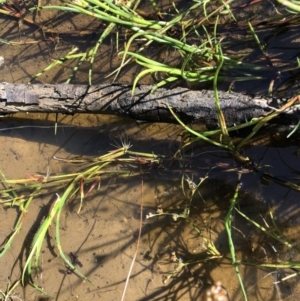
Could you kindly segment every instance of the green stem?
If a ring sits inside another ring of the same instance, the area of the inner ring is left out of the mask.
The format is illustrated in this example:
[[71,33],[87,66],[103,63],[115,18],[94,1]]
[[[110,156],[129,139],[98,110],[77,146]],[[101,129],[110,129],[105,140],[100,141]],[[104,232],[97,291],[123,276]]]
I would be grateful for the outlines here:
[[234,195],[231,201],[230,207],[225,218],[225,226],[227,233],[229,246],[232,259],[232,265],[234,266],[243,294],[244,298],[246,301],[248,300],[246,291],[245,290],[243,282],[239,271],[238,264],[238,263],[235,256],[235,249],[231,231],[232,227],[233,211],[235,207],[235,205],[237,201],[238,196],[240,187],[240,181],[241,175],[239,174],[237,183]]

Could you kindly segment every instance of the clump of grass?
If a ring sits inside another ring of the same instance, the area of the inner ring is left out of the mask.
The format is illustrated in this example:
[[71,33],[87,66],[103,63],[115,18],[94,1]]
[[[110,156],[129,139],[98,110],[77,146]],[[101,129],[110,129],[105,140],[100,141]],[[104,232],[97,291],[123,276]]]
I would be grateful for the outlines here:
[[[31,243],[29,253],[24,264],[21,279],[21,284],[29,283],[41,292],[46,293],[43,289],[36,284],[32,275],[32,269],[34,268],[38,271],[41,254],[41,250],[47,233],[52,223],[55,221],[55,243],[60,255],[68,269],[84,280],[91,282],[88,278],[80,272],[66,256],[61,246],[60,233],[60,224],[61,214],[67,201],[74,196],[79,195],[78,213],[80,213],[85,197],[100,184],[101,180],[106,177],[125,176],[134,176],[140,173],[140,165],[159,165],[162,157],[154,154],[136,152],[129,150],[130,144],[124,143],[121,147],[101,156],[93,158],[69,159],[55,158],[59,160],[71,163],[86,163],[87,167],[70,174],[48,176],[34,175],[24,179],[16,179],[12,180],[6,179],[3,174],[1,184],[5,187],[0,191],[1,205],[5,207],[18,207],[20,212],[14,229],[7,239],[2,247],[0,254],[1,259],[13,244],[19,232],[20,232],[28,210],[33,199],[40,194],[47,191],[63,191],[61,195],[56,192],[56,197],[48,213],[38,229]],[[123,165],[130,164],[131,169],[115,169],[111,166],[119,164]],[[133,165],[137,167],[137,171],[132,170]]]
[[[160,12],[155,1],[151,2],[158,19],[145,18],[143,13],[137,7],[140,1],[116,1],[106,0],[102,1],[94,0],[78,0],[74,1],[67,1],[60,5],[50,5],[36,8],[40,9],[52,9],[71,12],[92,17],[108,24],[92,48],[82,53],[74,53],[77,49],[72,49],[67,55],[57,60],[33,77],[32,81],[58,64],[68,60],[78,60],[75,67],[67,82],[71,80],[75,72],[84,61],[90,61],[89,78],[89,84],[92,84],[92,68],[95,58],[105,38],[117,29],[117,33],[122,30],[126,30],[127,40],[124,47],[124,51],[118,53],[124,55],[119,68],[114,72],[117,76],[123,67],[131,61],[135,62],[145,68],[136,78],[133,84],[134,87],[142,77],[149,74],[165,73],[165,78],[154,86],[153,90],[164,85],[182,79],[190,83],[212,82],[217,76],[218,80],[237,81],[261,80],[263,76],[257,75],[257,71],[266,71],[270,68],[237,60],[219,51],[221,39],[217,35],[217,26],[219,22],[219,15],[228,15],[235,21],[234,15],[230,8],[232,1],[222,2],[216,9],[208,9],[210,1],[197,1],[180,13],[175,7],[175,13],[166,15]],[[145,50],[154,42],[158,48],[167,47],[176,51],[182,59],[182,65],[177,67],[158,61],[150,57]],[[143,44],[134,51],[129,50],[136,40]],[[169,33],[175,28],[181,28],[179,36],[174,36]],[[212,32],[205,24],[210,24],[211,20],[215,20],[215,27]],[[198,39],[197,43],[193,42],[195,37]]]

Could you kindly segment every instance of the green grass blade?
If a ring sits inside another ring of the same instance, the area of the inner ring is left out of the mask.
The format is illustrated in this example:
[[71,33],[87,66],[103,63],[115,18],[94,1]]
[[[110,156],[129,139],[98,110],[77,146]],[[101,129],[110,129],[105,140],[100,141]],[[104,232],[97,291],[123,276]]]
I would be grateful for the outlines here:
[[238,278],[241,288],[245,301],[247,301],[248,300],[246,291],[244,287],[243,281],[240,274],[238,267],[238,264],[235,255],[235,249],[231,231],[232,227],[231,227],[233,216],[233,211],[235,207],[235,205],[237,201],[238,196],[240,187],[240,180],[241,176],[239,173],[238,183],[237,183],[234,195],[231,201],[229,209],[225,218],[225,226],[227,234],[230,251],[232,260],[232,263],[235,269],[236,274]]
[[36,252],[39,257],[39,254],[46,234],[50,225],[61,204],[61,200],[58,196],[45,220],[40,227],[37,232],[32,243],[30,252],[25,263],[22,274],[22,283],[24,286],[25,280],[25,276],[26,272],[29,272],[28,275],[32,280],[32,276],[30,272],[31,270],[31,262],[33,257]]

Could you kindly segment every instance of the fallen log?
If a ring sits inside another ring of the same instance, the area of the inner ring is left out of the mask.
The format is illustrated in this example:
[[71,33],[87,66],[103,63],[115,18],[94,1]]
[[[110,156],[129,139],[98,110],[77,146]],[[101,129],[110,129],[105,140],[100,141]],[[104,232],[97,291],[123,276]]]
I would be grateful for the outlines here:
[[[120,115],[130,117],[140,121],[175,122],[166,104],[171,106],[182,121],[186,123],[199,123],[204,124],[209,128],[214,128],[218,126],[218,120],[215,107],[214,91],[208,90],[195,91],[180,87],[170,90],[162,88],[151,94],[151,86],[141,85],[136,88],[133,96],[131,92],[132,86],[113,84],[93,86],[83,85],[61,84],[54,85],[46,84],[22,84],[0,83],[0,113],[31,112],[82,113],[95,113]],[[230,126],[248,121],[255,117],[259,117],[279,108],[286,103],[287,99],[279,99],[224,92],[220,91],[219,96],[222,110],[226,119],[227,125]],[[297,123],[299,119],[299,110],[294,108],[285,113],[280,122],[291,124]]]

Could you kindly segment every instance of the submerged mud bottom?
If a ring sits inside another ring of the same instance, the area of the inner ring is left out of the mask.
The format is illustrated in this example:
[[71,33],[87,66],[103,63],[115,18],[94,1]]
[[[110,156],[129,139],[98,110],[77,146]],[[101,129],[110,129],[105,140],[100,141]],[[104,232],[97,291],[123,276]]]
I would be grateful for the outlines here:
[[[68,260],[94,284],[81,280],[60,258],[56,238],[57,220],[53,220],[41,250],[38,267],[33,269],[32,278],[37,285],[57,300],[120,300],[135,252],[139,229],[142,225],[142,233],[126,295],[129,300],[214,300],[214,294],[223,301],[233,301],[244,300],[240,285],[232,262],[225,223],[240,172],[241,184],[236,207],[232,215],[231,233],[240,274],[249,300],[254,301],[295,300],[300,288],[297,275],[299,256],[298,248],[299,218],[296,209],[299,192],[288,185],[262,179],[262,174],[266,173],[290,183],[300,168],[297,158],[297,147],[292,145],[288,147],[276,146],[252,146],[244,153],[261,167],[259,173],[246,170],[225,151],[199,143],[187,148],[182,157],[173,157],[180,145],[182,131],[181,127],[161,124],[145,124],[139,125],[112,117],[105,119],[101,116],[70,117],[61,120],[69,124],[73,121],[82,127],[59,125],[56,135],[53,128],[38,127],[52,124],[26,120],[26,128],[13,128],[23,125],[22,120],[2,121],[0,131],[2,144],[1,170],[7,179],[32,178],[39,172],[37,179],[83,170],[83,165],[54,160],[53,156],[63,158],[84,158],[99,157],[130,143],[132,150],[140,153],[130,157],[131,163],[127,165],[121,161],[112,167],[118,174],[125,169],[136,172],[125,176],[102,175],[97,183],[83,183],[85,196],[79,215],[80,197],[71,197],[65,205],[59,222],[60,244]],[[0,260],[0,288],[4,293],[9,279],[12,283],[18,280],[31,244],[39,227],[51,210],[58,194],[61,198],[64,190],[52,188],[35,199],[27,210],[21,229],[7,252]],[[14,227],[19,210],[16,204],[1,210],[1,225],[0,238],[3,244]],[[43,295],[28,284],[24,290],[19,284],[11,294],[23,300],[50,300],[51,296]],[[141,155],[145,150],[149,153],[164,155],[158,165],[144,159]],[[143,203],[142,220],[140,225],[140,203]]]

